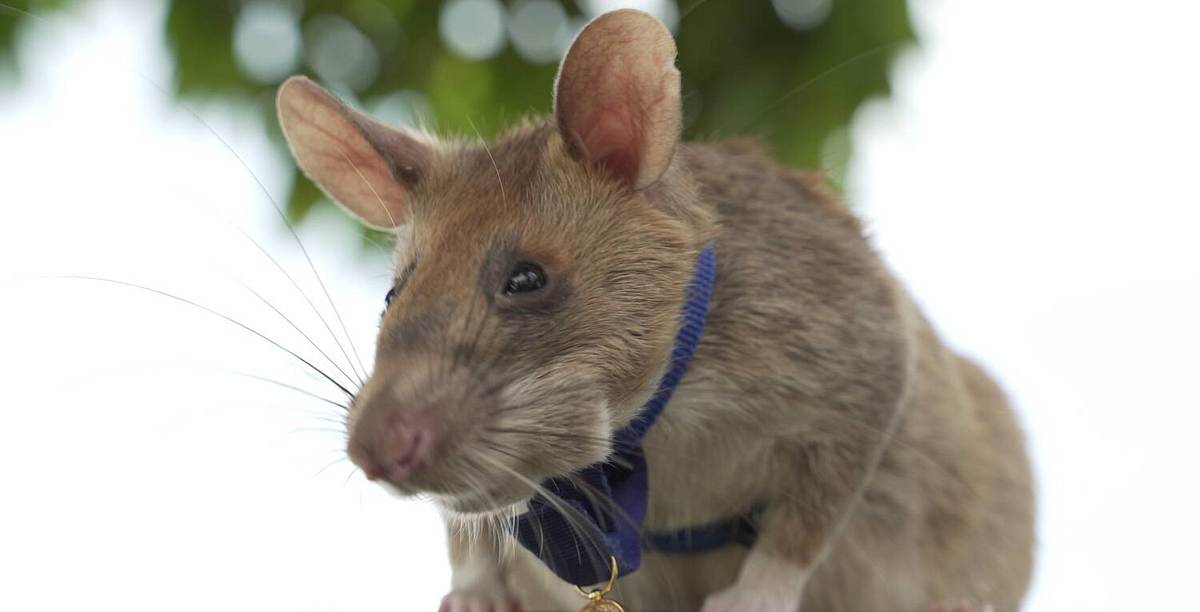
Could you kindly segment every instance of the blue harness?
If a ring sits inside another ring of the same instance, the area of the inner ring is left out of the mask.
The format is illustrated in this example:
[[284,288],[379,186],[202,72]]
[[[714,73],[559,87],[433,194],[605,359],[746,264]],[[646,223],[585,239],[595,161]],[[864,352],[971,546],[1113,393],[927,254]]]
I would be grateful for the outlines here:
[[702,334],[715,276],[715,249],[710,245],[700,253],[682,311],[682,325],[676,337],[669,368],[651,399],[645,404],[637,418],[613,435],[613,453],[608,461],[589,466],[572,476],[550,479],[542,485],[557,496],[553,501],[539,495],[530,500],[528,512],[518,517],[516,534],[521,544],[540,558],[557,576],[574,585],[593,585],[610,579],[610,557],[616,560],[619,575],[625,575],[639,568],[642,549],[668,553],[692,553],[706,551],[734,543],[750,545],[756,536],[757,511],[725,521],[671,532],[642,532],[648,501],[648,471],[641,440],[660,415],[686,371]]

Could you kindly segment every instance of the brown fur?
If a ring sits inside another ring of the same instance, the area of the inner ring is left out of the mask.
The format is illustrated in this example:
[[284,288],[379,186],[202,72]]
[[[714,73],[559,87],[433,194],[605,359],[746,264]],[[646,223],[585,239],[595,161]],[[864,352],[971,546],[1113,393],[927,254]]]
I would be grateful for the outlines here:
[[[582,601],[492,520],[516,512],[538,482],[602,460],[611,452],[609,436],[636,415],[664,371],[695,256],[710,241],[717,248],[718,270],[705,333],[683,383],[644,443],[652,484],[647,529],[668,529],[723,519],[763,502],[768,507],[753,554],[738,546],[698,555],[648,555],[641,571],[619,580],[617,596],[629,610],[697,610],[712,594],[765,567],[799,570],[805,610],[919,610],[964,599],[1006,610],[1018,609],[1031,573],[1034,501],[1021,433],[1002,393],[978,367],[948,350],[869,245],[856,218],[814,176],[778,167],[751,141],[680,145],[649,188],[635,189],[648,170],[623,156],[616,166],[580,153],[574,129],[539,118],[517,128],[494,143],[397,144],[422,151],[378,152],[379,159],[423,159],[419,181],[391,166],[400,195],[379,203],[405,219],[397,249],[398,295],[383,319],[376,355],[377,369],[351,407],[351,457],[368,461],[387,418],[402,413],[434,423],[438,442],[431,459],[396,488],[431,493],[448,510],[456,592],[514,597],[527,610],[570,610]],[[541,262],[552,282],[534,296],[504,296],[499,290],[515,261]],[[380,130],[358,120],[333,130]],[[337,138],[337,142],[383,142],[368,133],[364,139]],[[326,145],[319,141],[292,142],[293,149]]]
[[[1017,609],[1028,582],[1032,564],[1032,490],[1021,434],[1001,392],[978,367],[948,351],[872,251],[853,215],[811,177],[777,167],[753,147],[736,142],[716,145],[686,144],[675,172],[691,174],[700,186],[700,205],[717,218],[718,275],[707,330],[690,372],[646,442],[653,494],[647,528],[668,529],[726,518],[762,501],[797,518],[777,544],[784,555],[811,562],[847,508],[849,498],[868,470],[873,450],[886,443],[880,467],[807,587],[803,610],[921,610],[940,602],[968,599],[1004,610]],[[651,557],[642,572],[622,581],[619,591],[632,610],[697,609],[707,594],[734,581],[742,550],[692,557]],[[555,583],[538,562],[519,550],[510,579],[517,594],[529,591],[528,582]],[[565,609],[573,594],[561,588],[556,598],[529,602],[527,609]],[[883,437],[898,410],[900,421],[890,441]],[[628,356],[610,352],[605,360],[620,364]]]

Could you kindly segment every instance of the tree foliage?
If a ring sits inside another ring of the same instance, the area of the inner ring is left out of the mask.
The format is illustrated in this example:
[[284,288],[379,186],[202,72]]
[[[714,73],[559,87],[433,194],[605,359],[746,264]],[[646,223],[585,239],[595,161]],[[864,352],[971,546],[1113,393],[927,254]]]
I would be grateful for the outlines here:
[[[256,75],[238,55],[239,20],[249,11],[267,6],[292,19],[298,47],[293,72],[307,73],[329,85],[353,103],[371,111],[400,91],[410,95],[401,97],[430,118],[430,129],[489,137],[524,114],[548,112],[556,63],[547,57],[532,58],[519,52],[513,28],[503,46],[487,58],[468,58],[451,48],[441,30],[451,4],[500,7],[496,0],[168,0],[163,35],[174,65],[173,92],[182,99],[217,99],[254,108],[282,151],[283,144],[273,115],[273,91],[286,74]],[[679,0],[676,27],[685,103],[685,138],[712,139],[737,135],[757,135],[766,141],[780,161],[796,166],[824,168],[837,183],[849,154],[845,128],[864,100],[889,93],[888,67],[892,58],[914,39],[904,0],[792,0],[789,5],[827,10],[808,24],[785,23],[787,0]],[[332,83],[313,56],[324,43],[327,66],[332,46],[334,61],[354,61],[355,53],[342,54],[336,42],[321,43],[321,26],[332,23],[357,35],[347,42],[368,42],[374,63],[368,79]],[[8,0],[9,9],[0,13],[0,61],[11,58],[14,35],[29,15],[66,9],[80,0]],[[310,182],[296,174],[287,209],[293,219],[300,220],[324,198]],[[552,8],[567,19],[564,43],[585,22],[592,4],[567,0]],[[510,17],[527,2],[550,3],[546,0],[515,0],[502,5]]]

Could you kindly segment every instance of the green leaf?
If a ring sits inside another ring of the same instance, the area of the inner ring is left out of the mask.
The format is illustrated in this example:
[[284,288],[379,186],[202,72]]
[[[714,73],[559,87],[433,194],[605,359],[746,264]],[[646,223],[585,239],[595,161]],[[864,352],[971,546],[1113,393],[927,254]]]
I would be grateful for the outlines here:
[[[857,109],[868,100],[890,93],[889,68],[894,57],[915,40],[905,0],[834,0],[828,17],[810,29],[789,28],[767,0],[682,0],[677,35],[685,105],[685,138],[707,140],[748,135],[762,138],[780,161],[788,165],[824,169],[837,186],[852,155],[847,129]],[[183,98],[215,99],[254,110],[283,156],[287,154],[270,102],[277,84],[260,84],[241,73],[232,47],[239,8],[252,2],[281,1],[300,10],[300,26],[319,15],[338,14],[353,23],[373,44],[381,62],[377,78],[358,92],[347,92],[352,101],[371,101],[400,90],[415,90],[428,96],[437,128],[461,135],[492,136],[525,114],[549,112],[555,65],[526,63],[510,44],[495,58],[481,61],[458,57],[440,40],[439,23],[443,0],[250,0],[219,2],[169,1],[164,34],[174,67],[174,91]],[[16,0],[7,11],[0,10],[0,64],[10,57],[16,31],[27,18],[19,10],[60,10],[75,4],[74,0],[39,2]],[[287,201],[288,218],[301,223],[316,206],[329,205],[322,192],[295,171]],[[564,0],[563,7],[576,23],[582,22],[579,3]],[[298,70],[312,72],[306,63]]]

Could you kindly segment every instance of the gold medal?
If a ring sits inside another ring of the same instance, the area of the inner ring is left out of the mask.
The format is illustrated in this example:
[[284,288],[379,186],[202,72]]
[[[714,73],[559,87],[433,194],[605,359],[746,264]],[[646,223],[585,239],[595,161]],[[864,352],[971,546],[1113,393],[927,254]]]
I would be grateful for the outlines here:
[[606,599],[601,594],[600,596],[588,602],[581,610],[581,612],[625,612],[624,608],[614,601]]
[[610,579],[605,587],[590,592],[584,591],[581,587],[576,587],[580,594],[590,599],[581,609],[580,612],[625,612],[624,608],[616,602],[606,598],[607,594],[614,588],[618,573],[618,567],[615,557],[610,557],[612,569]]

